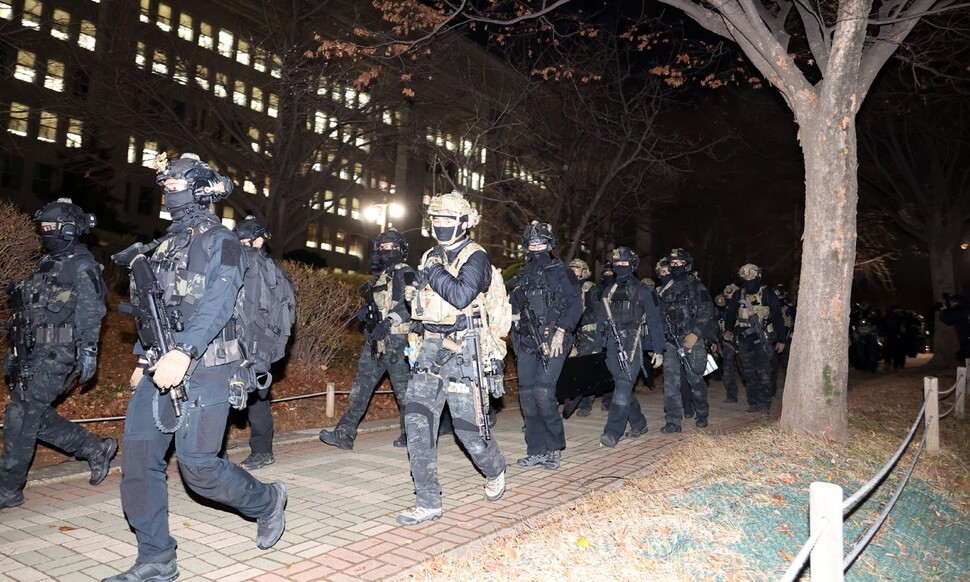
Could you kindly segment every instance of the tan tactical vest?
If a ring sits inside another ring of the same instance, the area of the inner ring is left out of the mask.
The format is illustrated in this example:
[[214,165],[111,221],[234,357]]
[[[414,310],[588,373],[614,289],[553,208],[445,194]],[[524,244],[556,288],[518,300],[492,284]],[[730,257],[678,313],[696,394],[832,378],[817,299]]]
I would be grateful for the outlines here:
[[[395,305],[393,298],[393,289],[395,273],[400,269],[406,267],[403,263],[399,263],[392,268],[382,272],[374,283],[373,297],[376,305],[380,312],[381,319],[386,319]],[[406,334],[410,326],[409,322],[402,322],[402,323],[391,327],[388,333],[397,334]]]

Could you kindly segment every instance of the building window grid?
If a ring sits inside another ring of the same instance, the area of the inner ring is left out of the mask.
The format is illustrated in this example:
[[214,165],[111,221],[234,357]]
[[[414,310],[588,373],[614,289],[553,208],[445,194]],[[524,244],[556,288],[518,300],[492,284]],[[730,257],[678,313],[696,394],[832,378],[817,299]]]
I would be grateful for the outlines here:
[[30,109],[28,105],[15,102],[11,102],[10,112],[7,130],[12,133],[26,138],[28,131]]
[[222,98],[226,98],[228,94],[226,87],[228,83],[228,79],[226,74],[217,72],[214,87],[214,93],[216,97]]
[[140,0],[140,9],[139,20],[143,23],[151,23],[150,14],[150,8],[151,0]]
[[244,82],[240,80],[234,81],[233,103],[240,106],[245,107],[247,106],[247,102],[246,87]]
[[331,236],[331,231],[330,227],[325,225],[322,229],[322,236],[320,242],[320,249],[327,251],[332,251],[333,249],[332,241]]
[[21,22],[24,27],[36,30],[40,29],[41,20],[43,9],[43,4],[38,0],[24,0],[24,8]]
[[69,30],[71,17],[69,12],[61,9],[54,9],[53,18],[51,26],[51,36],[59,40],[65,41],[69,40]]
[[0,19],[9,20],[13,20],[13,12],[12,5],[8,2],[0,1]]
[[197,65],[196,68],[195,80],[195,84],[207,92],[210,88],[209,73],[208,68],[202,65]]
[[191,16],[185,13],[181,13],[179,16],[179,25],[177,33],[178,37],[189,42],[194,42],[193,20]]
[[221,28],[218,33],[218,53],[226,58],[233,59],[233,49],[234,35],[230,32]]
[[159,3],[157,9],[157,14],[156,23],[157,27],[165,32],[171,32],[172,28],[172,7],[163,3]]
[[237,62],[245,66],[250,66],[250,59],[249,44],[246,40],[238,39],[237,44],[236,56],[235,57]]
[[68,128],[66,133],[65,146],[69,148],[80,148],[83,144],[83,121],[75,118],[68,118]]
[[159,150],[158,142],[146,140],[143,145],[142,152],[142,166],[151,168],[155,159],[158,156]]
[[47,70],[44,82],[45,88],[58,92],[64,92],[64,63],[49,58],[47,65]]
[[335,234],[334,247],[334,252],[342,253],[346,254],[346,240],[347,236],[345,230],[338,229]]
[[55,143],[57,139],[57,135],[58,119],[55,113],[47,111],[40,111],[40,121],[37,139],[40,141],[51,143]]
[[84,49],[93,52],[96,48],[97,39],[96,41],[97,28],[92,22],[82,19],[77,44]]
[[167,77],[169,71],[167,54],[163,50],[157,49],[153,52],[152,67],[151,72],[160,76]]
[[198,41],[199,46],[208,50],[212,50],[214,46],[213,39],[213,30],[211,25],[205,22],[200,22]]
[[310,248],[317,248],[318,246],[317,238],[318,234],[318,225],[315,223],[310,223],[308,226],[306,236],[306,246]]
[[18,50],[16,67],[15,65],[14,77],[19,80],[29,83],[34,83],[36,79],[36,72],[35,68],[36,60],[36,56],[34,52],[22,50]]
[[263,93],[261,88],[257,86],[253,86],[250,101],[250,108],[258,112],[263,112]]
[[185,60],[177,56],[175,63],[173,78],[176,82],[182,85],[188,85],[189,79],[189,65]]

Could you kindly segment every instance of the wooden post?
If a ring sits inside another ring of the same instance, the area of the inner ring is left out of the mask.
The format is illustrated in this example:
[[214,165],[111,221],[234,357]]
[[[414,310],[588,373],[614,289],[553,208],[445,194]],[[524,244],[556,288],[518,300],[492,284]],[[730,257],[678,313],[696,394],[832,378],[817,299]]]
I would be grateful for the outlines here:
[[335,383],[329,381],[326,385],[327,390],[326,397],[326,413],[327,417],[333,417],[335,413]]
[[814,536],[820,530],[824,529],[810,554],[810,569],[812,582],[840,582],[844,581],[843,562],[843,520],[842,516],[843,490],[839,485],[823,482],[813,482],[810,486],[810,535]]
[[967,367],[962,367],[958,368],[957,382],[954,396],[955,400],[954,409],[954,416],[959,419],[965,418],[965,406],[968,381],[967,372],[970,367],[970,360],[967,360]]
[[928,453],[934,453],[939,452],[939,398],[938,379],[935,377],[924,377],[924,398],[926,403],[925,412],[926,449]]

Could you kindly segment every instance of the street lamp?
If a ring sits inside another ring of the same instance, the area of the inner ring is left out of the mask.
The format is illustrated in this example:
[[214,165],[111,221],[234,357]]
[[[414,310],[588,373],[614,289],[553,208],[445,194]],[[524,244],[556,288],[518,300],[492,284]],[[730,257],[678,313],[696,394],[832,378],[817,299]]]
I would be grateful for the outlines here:
[[399,218],[403,216],[405,211],[403,206],[395,201],[390,203],[380,203],[369,206],[364,210],[364,215],[367,220],[380,226],[380,232],[384,232],[387,226],[387,221],[388,217],[392,218]]

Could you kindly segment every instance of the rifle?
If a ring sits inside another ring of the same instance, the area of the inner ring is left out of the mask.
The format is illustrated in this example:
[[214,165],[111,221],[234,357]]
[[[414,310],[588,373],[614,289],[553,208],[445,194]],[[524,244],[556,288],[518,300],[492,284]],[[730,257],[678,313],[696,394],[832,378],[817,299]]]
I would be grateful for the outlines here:
[[751,304],[743,296],[740,300],[741,305],[745,308],[748,314],[748,321],[751,326],[747,329],[752,333],[757,335],[761,342],[767,357],[770,362],[772,355],[772,349],[769,343],[767,332],[758,316],[753,310]]
[[547,370],[550,358],[547,345],[544,341],[539,329],[539,320],[531,306],[526,295],[520,288],[515,291],[518,299],[520,314],[518,325],[520,332],[525,325],[525,335],[529,336],[536,344],[540,361],[544,370]]
[[604,297],[603,302],[607,318],[606,323],[612,337],[616,346],[618,358],[618,363],[621,370],[625,373],[630,374],[630,358],[623,344],[622,339],[616,327],[611,308],[609,304],[609,297]]
[[9,295],[12,312],[11,320],[8,325],[10,347],[12,351],[13,359],[10,375],[10,388],[26,389],[26,382],[33,376],[28,361],[29,356],[34,346],[34,338],[27,311],[24,307],[23,294],[23,281],[12,281],[7,290]]
[[371,340],[371,335],[374,331],[381,320],[379,311],[375,304],[372,281],[364,282],[361,290],[365,300],[366,314],[364,321],[364,330],[367,338],[371,345],[371,360],[383,356],[383,351],[379,350],[378,341]]
[[484,355],[482,349],[481,335],[479,330],[482,326],[481,316],[473,316],[470,326],[463,337],[460,353],[458,355],[458,364],[461,375],[472,382],[477,390],[476,415],[476,422],[479,427],[480,436],[489,441],[491,437],[487,416],[489,407],[489,387],[483,367]]
[[[138,243],[112,256],[112,262],[130,268],[132,281],[131,290],[131,303],[123,303],[119,305],[119,312],[134,317],[139,340],[146,352],[146,358],[151,366],[175,347],[174,332],[181,331],[184,326],[179,312],[169,314],[164,302],[164,292],[157,280],[143,252],[151,251],[158,246],[159,240],[147,245]],[[184,385],[189,379],[197,362],[194,360],[182,382],[177,386],[169,390],[160,390],[161,393],[168,393],[172,403],[176,417],[181,417],[181,402],[187,401]],[[131,251],[137,245],[141,251],[131,257]]]

